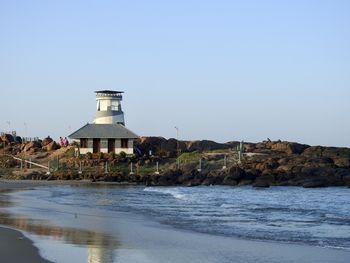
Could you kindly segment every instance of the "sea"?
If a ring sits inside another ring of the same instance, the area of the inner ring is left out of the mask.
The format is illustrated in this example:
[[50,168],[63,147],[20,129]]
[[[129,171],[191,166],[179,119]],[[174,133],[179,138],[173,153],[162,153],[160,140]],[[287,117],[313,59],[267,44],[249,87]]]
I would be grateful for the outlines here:
[[[68,207],[72,208],[69,213],[76,211],[75,217],[79,216],[80,208],[92,208],[101,211],[110,212],[114,211],[141,215],[165,225],[178,229],[249,240],[267,241],[300,244],[350,251],[350,189],[341,187],[308,189],[297,187],[274,187],[259,189],[248,186],[240,187],[217,186],[181,187],[110,186],[65,185],[63,186],[49,186],[41,187],[33,191],[23,191],[17,194],[17,198],[43,200],[52,204],[52,207]],[[40,207],[36,207],[36,212],[40,213]],[[65,211],[56,211],[62,213]]]

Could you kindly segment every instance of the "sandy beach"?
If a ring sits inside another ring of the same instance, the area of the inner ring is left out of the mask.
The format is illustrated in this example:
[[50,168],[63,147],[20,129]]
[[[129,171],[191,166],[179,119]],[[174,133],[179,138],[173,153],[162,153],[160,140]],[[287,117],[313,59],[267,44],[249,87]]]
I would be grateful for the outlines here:
[[4,228],[0,227],[0,248],[1,262],[13,262],[20,263],[35,262],[40,263],[51,262],[44,259],[40,256],[37,248],[33,245],[32,241],[27,238],[23,236],[23,234],[18,231],[11,229]]
[[[14,262],[18,263],[35,262],[42,263],[50,261],[44,259],[40,256],[39,251],[33,244],[33,242],[22,234],[22,233],[13,229],[8,228],[0,227],[0,248],[1,262]],[[13,190],[26,189],[30,188],[34,186],[40,185],[40,183],[32,182],[20,182],[0,181],[0,193]]]
[[[262,262],[300,262],[311,263],[329,262],[348,263],[350,258],[350,251],[323,248],[314,246],[269,242],[254,241],[188,231],[161,224],[145,216],[128,213],[79,208],[59,204],[53,205],[44,200],[33,201],[29,199],[23,200],[21,198],[19,207],[13,207],[16,213],[6,212],[1,213],[1,224],[24,232],[40,250],[40,254],[49,260],[55,262],[94,263],[101,262],[107,263],[118,262],[140,262],[144,263],[151,262],[174,262],[202,262]],[[38,251],[30,240],[26,239],[17,231],[1,228],[1,255],[5,255],[7,262],[49,262],[40,258]],[[40,186],[51,185],[47,182],[7,182],[0,181],[0,189],[4,190],[15,189],[29,189]],[[10,195],[8,202],[9,207],[13,206],[10,198],[19,196],[15,193]],[[26,210],[31,210],[25,215],[21,214]],[[15,253],[18,249],[22,253]]]

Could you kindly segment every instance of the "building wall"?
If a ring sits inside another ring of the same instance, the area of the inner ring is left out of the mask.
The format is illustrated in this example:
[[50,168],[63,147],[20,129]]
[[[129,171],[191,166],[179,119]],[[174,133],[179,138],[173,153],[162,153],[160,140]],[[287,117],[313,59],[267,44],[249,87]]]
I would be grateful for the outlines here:
[[[133,140],[131,139],[129,139],[128,144],[128,148],[121,148],[121,141],[120,139],[116,139],[115,144],[115,153],[118,154],[123,151],[124,152],[129,155],[131,155],[134,153],[133,148]],[[89,152],[93,153],[93,141],[94,140],[90,139],[88,141],[88,148],[80,148],[80,154],[85,154]],[[101,152],[106,153],[108,153],[108,139],[101,139]],[[80,146],[80,140],[73,140],[76,141]]]
[[115,152],[118,153],[119,153],[123,151],[127,154],[132,154],[134,153],[133,148],[133,140],[131,139],[128,140],[128,148],[121,148],[121,140],[118,139],[116,140],[115,149],[116,147]]
[[94,121],[95,124],[111,124],[120,123],[124,123],[124,115],[121,114],[121,115],[112,116],[100,117],[95,118]]

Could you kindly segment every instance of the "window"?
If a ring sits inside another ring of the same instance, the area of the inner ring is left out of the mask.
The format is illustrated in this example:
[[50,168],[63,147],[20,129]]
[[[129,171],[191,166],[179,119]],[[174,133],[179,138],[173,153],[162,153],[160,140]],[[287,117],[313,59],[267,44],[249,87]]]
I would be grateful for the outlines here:
[[121,148],[128,148],[128,139],[121,139]]
[[82,139],[80,139],[80,148],[88,148],[88,139],[84,138]]
[[119,109],[119,102],[117,101],[112,101],[111,104],[111,110],[114,111],[118,111]]

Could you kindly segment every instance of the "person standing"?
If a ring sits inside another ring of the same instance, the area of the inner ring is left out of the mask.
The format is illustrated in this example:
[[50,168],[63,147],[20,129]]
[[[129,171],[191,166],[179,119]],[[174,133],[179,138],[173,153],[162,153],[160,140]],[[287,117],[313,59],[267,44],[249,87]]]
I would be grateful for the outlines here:
[[69,142],[66,136],[64,139],[64,147],[67,147],[69,144]]
[[63,139],[61,136],[59,139],[59,143],[60,147],[63,147],[64,145]]

